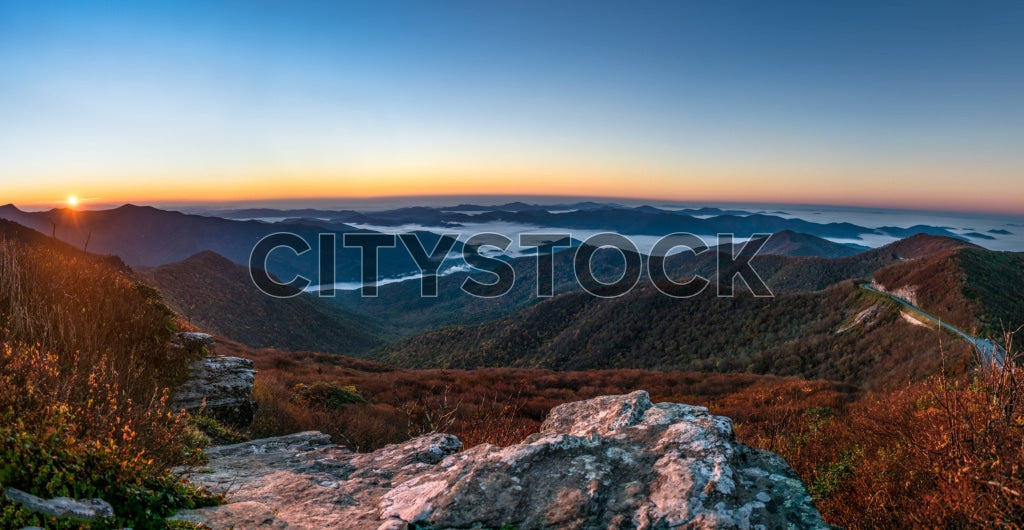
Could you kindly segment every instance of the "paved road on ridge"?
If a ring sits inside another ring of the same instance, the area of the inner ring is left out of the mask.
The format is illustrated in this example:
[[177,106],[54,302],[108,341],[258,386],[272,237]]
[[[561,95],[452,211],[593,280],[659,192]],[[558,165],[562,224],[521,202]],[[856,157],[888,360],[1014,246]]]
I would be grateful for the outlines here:
[[871,292],[885,296],[918,314],[934,322],[944,329],[959,336],[975,347],[981,355],[983,364],[1002,363],[1004,354],[1003,348],[989,339],[976,337],[958,328],[923,310],[904,299],[889,293],[877,289],[866,283],[860,286]]

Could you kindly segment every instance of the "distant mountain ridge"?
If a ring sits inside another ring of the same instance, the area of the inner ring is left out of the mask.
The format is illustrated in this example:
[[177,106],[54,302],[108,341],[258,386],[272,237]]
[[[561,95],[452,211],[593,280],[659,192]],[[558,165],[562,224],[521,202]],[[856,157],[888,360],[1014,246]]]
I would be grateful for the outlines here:
[[[336,237],[336,281],[358,281],[361,277],[361,248],[343,247],[343,233],[374,233],[341,224],[323,226],[305,223],[268,223],[257,221],[242,221],[188,214],[129,204],[110,210],[87,210],[57,209],[41,212],[25,212],[12,205],[0,206],[0,218],[10,220],[48,235],[53,235],[75,247],[103,254],[116,254],[131,266],[156,266],[179,262],[208,249],[238,264],[247,265],[258,241],[271,234],[285,232],[296,234],[310,245],[316,247],[320,233],[333,233]],[[299,256],[289,250],[281,250],[270,254],[266,268],[286,282],[299,274],[315,281],[318,268],[317,252],[307,252]],[[418,272],[418,268],[403,246],[399,243],[396,247],[379,249],[380,275],[391,277]],[[433,248],[440,236],[423,231],[420,236],[424,245]]]
[[808,257],[833,258],[856,255],[861,251],[850,246],[832,242],[822,238],[796,232],[792,230],[784,230],[772,234],[764,246],[760,249],[760,254],[767,255],[779,255],[793,257]]
[[[903,322],[898,310],[884,300],[846,281],[824,291],[782,293],[771,299],[749,297],[719,298],[709,292],[690,299],[668,298],[647,285],[616,299],[594,299],[576,291],[548,299],[498,320],[471,326],[451,326],[420,334],[386,346],[373,359],[405,367],[467,369],[495,366],[565,370],[627,368],[792,375],[841,381],[866,388],[892,388],[933,375],[942,361],[935,331]],[[967,358],[967,344],[950,340],[945,350],[950,363]]]
[[[314,246],[320,233],[373,233],[353,227],[350,223],[387,226],[426,225],[456,231],[464,223],[507,222],[564,229],[606,230],[628,235],[664,235],[676,232],[709,235],[728,232],[743,238],[755,233],[792,233],[853,240],[869,234],[905,237],[919,232],[963,239],[942,227],[920,226],[907,229],[888,227],[873,229],[846,223],[815,223],[796,218],[713,208],[667,210],[648,206],[628,207],[598,203],[584,203],[561,205],[576,208],[568,211],[522,203],[510,203],[512,210],[490,210],[468,214],[471,205],[461,205],[463,212],[443,208],[413,207],[377,212],[334,211],[311,209],[289,211],[265,209],[243,211],[242,217],[271,216],[275,213],[289,215],[285,222],[268,223],[255,220],[238,220],[168,211],[146,206],[126,205],[108,210],[85,210],[57,209],[41,212],[25,212],[10,204],[0,207],[0,216],[46,234],[52,234],[73,246],[101,253],[118,255],[129,265],[157,266],[181,261],[199,252],[210,250],[246,266],[257,240],[276,232],[293,232]],[[315,252],[296,257],[286,250],[271,254],[266,268],[286,280],[300,274],[309,278],[317,269]],[[402,246],[380,249],[380,274],[385,277],[396,277],[417,272],[418,268]],[[354,281],[360,279],[359,248],[342,248],[339,240],[336,281]],[[425,246],[436,243],[439,235],[421,231]],[[835,247],[827,255],[833,257],[842,251]],[[327,214],[336,216],[327,220],[316,217]],[[808,254],[823,256],[822,250]]]
[[920,307],[961,328],[1002,341],[1004,331],[1011,331],[1024,322],[1024,253],[990,251],[974,246],[965,246],[903,262],[880,269],[874,276],[875,281],[889,292],[894,292],[903,297],[908,297]]
[[[439,278],[438,298],[420,298],[420,280],[409,280],[381,286],[377,298],[365,298],[355,291],[340,291],[331,301],[351,311],[393,323],[407,334],[444,325],[480,323],[507,315],[541,301],[537,296],[538,264],[535,255],[511,259],[507,262],[515,269],[515,284],[509,293],[499,298],[491,299],[476,298],[463,292],[460,286],[469,278],[487,275],[480,272],[462,271]],[[780,232],[769,237],[755,260],[760,270],[762,261],[773,263],[772,256],[796,257],[807,256],[837,257],[857,254],[856,249],[813,236],[791,232]],[[691,254],[681,254],[670,257],[666,266],[671,277],[682,277],[695,273],[714,278],[717,263],[716,248],[695,257]],[[580,289],[574,270],[575,248],[555,252],[551,263],[553,294],[560,294]],[[592,263],[595,276],[612,279],[621,273],[622,261],[616,252],[595,252]],[[645,271],[640,282],[650,281]]]
[[[404,366],[462,368],[490,366],[538,367],[560,369],[639,367],[658,369],[742,371],[825,378],[870,386],[894,384],[932,373],[940,357],[938,340],[928,331],[900,320],[898,307],[857,288],[852,280],[867,281],[882,268],[957,253],[997,254],[959,240],[921,234],[874,250],[833,258],[788,256],[768,253],[751,262],[776,294],[774,298],[754,298],[742,293],[732,298],[716,298],[713,287],[693,298],[673,299],[644,284],[618,299],[594,299],[581,292],[569,292],[538,303],[498,320],[469,326],[453,326],[427,332],[385,347],[376,359]],[[718,248],[702,255],[676,258],[675,268],[700,271],[719,281],[729,281],[729,276],[714,277],[712,267]],[[803,238],[798,234],[784,234],[775,245],[798,255],[815,247],[813,238],[806,249],[798,244]]]
[[823,237],[858,239],[866,235],[883,235],[902,238],[921,233],[957,238],[972,237],[980,239],[993,239],[989,235],[974,233],[961,236],[952,232],[947,227],[921,225],[905,228],[889,226],[870,228],[848,223],[817,223],[797,218],[779,216],[785,212],[750,211],[709,207],[673,209],[644,206],[628,207],[617,203],[586,202],[544,205],[515,202],[492,206],[465,204],[447,207],[406,207],[388,210],[370,211],[338,210],[285,210],[261,209],[217,210],[215,214],[233,218],[316,218],[328,224],[347,223],[380,226],[397,226],[413,224],[453,228],[472,223],[508,222],[569,229],[604,230],[637,235],[663,235],[675,232],[685,232],[703,235],[730,233],[746,236],[755,233],[774,233],[787,230]]
[[[461,284],[472,276],[484,281],[485,272],[459,272],[439,278],[438,297],[420,297],[421,281],[416,279],[381,286],[377,297],[364,299],[358,291],[338,291],[333,299],[304,295],[293,301],[274,300],[258,292],[249,279],[245,268],[211,252],[203,252],[178,263],[154,268],[143,273],[149,282],[159,287],[173,307],[205,328],[251,345],[362,354],[381,344],[365,340],[354,340],[355,347],[347,347],[345,336],[360,337],[356,332],[334,333],[334,328],[360,323],[380,336],[406,336],[446,325],[481,323],[503,317],[543,300],[537,297],[537,260],[533,255],[508,261],[516,272],[516,282],[511,292],[500,298],[480,299],[463,292]],[[780,233],[771,237],[763,249],[765,253],[804,255],[817,253],[825,255],[848,254],[855,250],[815,237],[792,233]],[[556,253],[552,264],[554,293],[564,293],[579,289],[573,270],[574,249]],[[593,266],[597,276],[614,276],[621,265],[617,253],[598,253],[594,255]],[[289,329],[279,330],[280,321],[294,322]]]
[[255,348],[273,347],[290,350],[303,350],[352,355],[360,355],[383,344],[390,334],[372,319],[350,313],[311,294],[285,299],[270,297],[257,290],[249,277],[249,270],[211,251],[204,251],[178,263],[161,266],[140,272],[142,278],[161,292],[169,306],[201,328],[233,339]]

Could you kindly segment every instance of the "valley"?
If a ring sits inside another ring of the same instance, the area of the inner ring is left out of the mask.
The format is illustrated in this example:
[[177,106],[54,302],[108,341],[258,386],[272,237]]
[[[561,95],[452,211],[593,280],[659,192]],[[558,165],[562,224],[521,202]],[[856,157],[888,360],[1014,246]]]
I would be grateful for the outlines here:
[[[422,278],[381,283],[376,297],[364,297],[358,289],[336,291],[332,297],[310,292],[283,298],[267,296],[257,288],[241,254],[230,249],[262,233],[299,227],[300,233],[327,229],[321,221],[273,223],[192,217],[145,208],[127,208],[117,213],[81,212],[78,232],[46,232],[0,220],[3,243],[91,262],[151,293],[176,321],[173,328],[215,333],[217,354],[252,360],[257,373],[251,395],[257,405],[254,421],[234,437],[272,437],[316,429],[355,451],[371,451],[440,430],[457,436],[467,448],[482,443],[512,446],[540,429],[546,414],[560,404],[646,389],[655,401],[700,405],[733,420],[739,441],[781,454],[805,482],[826,520],[854,526],[904,520],[893,509],[944,520],[949,513],[929,505],[912,508],[902,499],[868,510],[867,491],[897,487],[888,477],[895,473],[939,487],[945,479],[922,476],[924,463],[905,444],[929,444],[928,430],[910,428],[925,419],[914,408],[949,396],[946,385],[979,377],[973,367],[999,356],[994,374],[1014,369],[1020,350],[1002,347],[1002,326],[1023,319],[1018,301],[1024,298],[1024,259],[1019,253],[995,251],[949,235],[915,234],[875,248],[861,248],[788,229],[732,246],[714,246],[702,251],[630,257],[642,264],[637,285],[620,296],[601,299],[580,287],[576,253],[586,249],[595,279],[608,283],[621,277],[625,261],[620,250],[586,247],[576,236],[542,255],[491,254],[490,266],[506,267],[516,278],[505,295],[493,298],[474,297],[461,287],[466,281],[493,282],[493,269],[465,267],[437,277],[437,296],[422,296]],[[158,241],[163,257],[102,257],[85,250],[116,249],[122,229],[106,235],[100,219],[127,212],[153,221],[133,223],[133,241]],[[705,278],[706,288],[683,297],[667,295],[676,283]],[[381,270],[405,270],[407,256],[380,254]],[[887,451],[911,464],[897,470],[864,451]],[[771,296],[756,296],[743,272],[756,273]],[[957,397],[979,406],[987,398],[976,380],[971,393]],[[167,222],[198,223],[195,230],[167,230]],[[416,209],[394,221],[422,220],[427,211]],[[66,313],[77,304],[47,296]],[[89,238],[89,248],[76,248],[73,233]],[[360,266],[338,260],[338,276]],[[175,252],[212,246],[178,261]],[[58,346],[64,339],[44,333],[38,338]],[[3,310],[10,328],[18,312],[12,307]],[[272,274],[296,274],[297,261]],[[67,269],[62,274],[75,279],[81,272]],[[351,230],[331,220],[332,229]],[[664,276],[650,276],[656,266]]]

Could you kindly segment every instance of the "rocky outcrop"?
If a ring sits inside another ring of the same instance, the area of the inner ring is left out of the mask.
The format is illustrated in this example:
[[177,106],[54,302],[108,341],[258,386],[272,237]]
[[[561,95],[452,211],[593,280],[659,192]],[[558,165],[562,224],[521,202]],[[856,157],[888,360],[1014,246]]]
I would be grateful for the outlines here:
[[182,332],[174,334],[169,343],[169,347],[179,350],[183,350],[187,356],[196,358],[210,356],[214,354],[216,346],[214,337],[206,333],[194,332]]
[[51,499],[44,499],[14,488],[6,488],[4,491],[6,498],[21,505],[26,510],[39,513],[51,517],[81,522],[86,522],[101,519],[113,518],[115,514],[112,505],[101,499],[93,499],[77,500],[65,497],[59,497]]
[[171,402],[172,407],[213,417],[219,421],[236,426],[246,426],[252,423],[257,406],[250,396],[254,384],[255,372],[252,361],[247,359],[214,355],[214,339],[209,335],[201,333],[178,333],[171,344],[175,347],[184,349],[194,356],[208,355],[191,362],[189,366],[189,373],[186,381],[175,389]]
[[291,528],[377,528],[380,524],[376,508],[378,500],[396,485],[429,471],[445,457],[458,451],[463,446],[455,436],[440,434],[429,435],[371,453],[356,453],[330,443],[330,437],[317,432],[306,432],[292,435],[212,448],[206,451],[209,461],[202,471],[191,475],[191,480],[214,491],[228,491],[230,495],[228,505],[178,513],[177,519],[202,523],[214,529],[239,528],[277,528],[284,524]]
[[306,433],[210,449],[207,471],[190,475],[191,480],[214,490],[231,492],[227,506],[182,512],[178,518],[218,528],[364,528],[369,529],[434,528],[580,528],[826,528],[804,487],[781,457],[736,443],[729,418],[710,415],[705,408],[679,404],[652,404],[644,391],[621,396],[607,396],[554,408],[538,433],[517,445],[506,447],[483,445],[459,452],[461,444],[453,435],[433,434],[366,454],[357,454],[331,444],[322,433]]
[[918,286],[903,286],[890,290],[876,280],[871,281],[871,287],[877,290],[891,295],[904,300],[915,306],[919,305],[918,304],[917,294]]

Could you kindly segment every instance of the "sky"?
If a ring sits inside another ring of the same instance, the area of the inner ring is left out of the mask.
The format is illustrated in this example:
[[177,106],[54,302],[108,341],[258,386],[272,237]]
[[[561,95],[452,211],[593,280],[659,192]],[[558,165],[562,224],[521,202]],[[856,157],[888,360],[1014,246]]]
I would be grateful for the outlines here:
[[96,203],[482,194],[567,195],[683,200],[831,204],[1024,213],[1024,1],[907,2],[567,1],[308,2],[304,1],[0,2],[0,203],[59,204],[71,195]]

